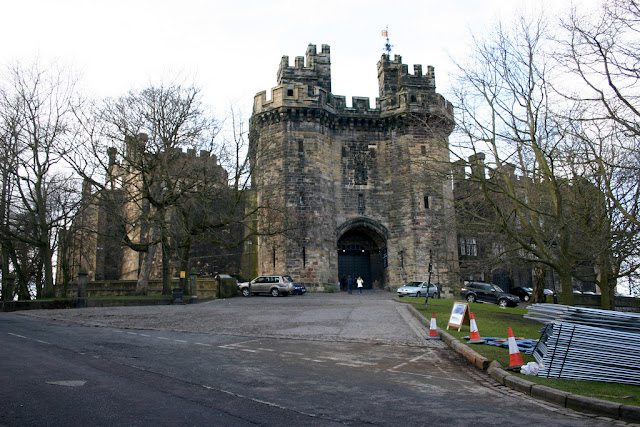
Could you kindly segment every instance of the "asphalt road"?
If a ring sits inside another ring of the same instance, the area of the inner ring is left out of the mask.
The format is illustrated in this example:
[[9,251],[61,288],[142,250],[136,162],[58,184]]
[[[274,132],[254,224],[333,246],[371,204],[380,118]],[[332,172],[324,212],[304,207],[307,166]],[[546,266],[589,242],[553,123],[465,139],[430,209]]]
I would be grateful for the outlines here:
[[139,307],[97,308],[10,313],[0,313],[0,426],[34,425],[263,425],[268,426],[297,425],[529,425],[588,426],[626,423],[591,417],[536,400],[504,387],[470,365],[440,341],[425,341],[426,329],[410,315],[405,305],[394,301],[389,293],[369,291],[363,295],[321,294],[277,298],[269,297],[233,298],[194,305]]

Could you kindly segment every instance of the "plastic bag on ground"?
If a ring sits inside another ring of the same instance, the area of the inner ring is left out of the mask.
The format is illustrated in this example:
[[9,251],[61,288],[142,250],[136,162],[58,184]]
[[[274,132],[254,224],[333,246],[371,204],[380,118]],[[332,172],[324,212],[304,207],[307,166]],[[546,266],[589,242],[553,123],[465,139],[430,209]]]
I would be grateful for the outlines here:
[[528,362],[527,364],[521,367],[520,372],[521,373],[527,375],[537,375],[539,370],[539,366],[537,362]]

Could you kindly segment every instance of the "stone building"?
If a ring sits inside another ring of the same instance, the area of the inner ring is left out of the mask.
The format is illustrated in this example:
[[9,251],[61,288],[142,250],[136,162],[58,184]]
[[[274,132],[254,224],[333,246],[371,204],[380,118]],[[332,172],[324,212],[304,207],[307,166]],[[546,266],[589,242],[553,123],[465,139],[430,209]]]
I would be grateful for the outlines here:
[[[121,153],[114,146],[108,149],[108,165],[107,180],[98,192],[87,180],[83,185],[82,202],[70,228],[61,232],[56,283],[63,284],[76,281],[80,267],[86,270],[88,281],[137,280],[141,272],[146,252],[136,251],[125,243],[125,232],[131,243],[144,243],[154,239],[148,220],[149,208],[140,188],[141,170],[137,165],[142,156],[150,156],[145,147],[148,138],[144,133],[134,137],[127,137]],[[166,156],[167,167],[162,167],[163,173],[173,174],[176,181],[190,179],[189,173],[207,177],[207,182],[201,185],[213,185],[228,186],[228,176],[226,171],[218,162],[216,156],[208,151],[190,149],[185,152],[177,148],[169,152],[157,153],[152,156]],[[213,276],[218,273],[240,274],[242,252],[240,248],[227,248],[211,243],[208,234],[204,233],[192,239],[189,252],[189,269],[194,266],[201,277]],[[178,277],[180,272],[177,247],[184,233],[179,227],[174,228],[167,240],[173,248],[169,261],[171,277]],[[149,279],[158,279],[162,277],[162,251],[159,243],[150,262]],[[167,224],[179,222],[176,211],[167,210]],[[229,226],[224,229],[242,238],[242,229],[237,226]],[[209,206],[202,209],[216,211],[216,206]]]
[[[268,98],[266,91],[256,94],[250,125],[250,147],[254,169],[253,186],[259,206],[266,206],[283,214],[280,220],[286,222],[287,234],[259,237],[255,245],[258,274],[289,274],[297,281],[311,285],[336,284],[343,275],[362,276],[367,288],[395,289],[406,281],[430,279],[451,293],[449,285],[457,283],[457,252],[451,189],[448,137],[453,127],[453,108],[436,90],[434,68],[429,66],[424,74],[421,65],[414,65],[412,75],[399,55],[383,55],[377,65],[379,96],[373,109],[368,98],[354,97],[349,108],[344,97],[331,93],[330,47],[323,44],[319,53],[315,45],[309,44],[305,57],[296,57],[294,66],[290,66],[288,57],[283,55],[277,74],[277,86],[272,89]],[[267,227],[263,216],[260,225]]]

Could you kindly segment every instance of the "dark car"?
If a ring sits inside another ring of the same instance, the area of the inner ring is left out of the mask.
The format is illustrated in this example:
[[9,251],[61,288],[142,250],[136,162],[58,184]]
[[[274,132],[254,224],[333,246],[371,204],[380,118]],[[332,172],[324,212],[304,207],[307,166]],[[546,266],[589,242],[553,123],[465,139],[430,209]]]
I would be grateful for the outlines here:
[[307,291],[305,286],[303,285],[304,284],[294,283],[294,288],[293,295],[304,295],[306,292]]
[[519,297],[505,292],[498,285],[480,282],[464,282],[461,292],[462,297],[471,302],[486,302],[498,304],[499,306],[504,307],[509,306],[514,307],[518,305],[520,301]]
[[528,302],[532,297],[533,293],[533,289],[529,287],[515,287],[511,289],[510,293],[519,297],[521,301]]

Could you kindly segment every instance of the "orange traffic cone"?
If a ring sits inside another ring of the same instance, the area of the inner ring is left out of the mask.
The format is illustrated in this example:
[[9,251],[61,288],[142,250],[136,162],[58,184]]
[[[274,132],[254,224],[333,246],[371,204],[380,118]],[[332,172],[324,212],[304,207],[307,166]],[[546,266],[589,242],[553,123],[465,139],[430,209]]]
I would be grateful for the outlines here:
[[481,337],[478,330],[476,322],[474,316],[472,312],[470,312],[470,339],[468,343],[470,344],[481,343],[485,343],[485,342]]
[[509,347],[510,363],[508,368],[515,368],[524,365],[524,362],[521,356],[512,331],[511,327],[508,327],[508,337]]
[[440,338],[437,331],[436,321],[435,312],[433,312],[430,324],[430,328],[429,335],[425,338],[428,340],[439,340]]

